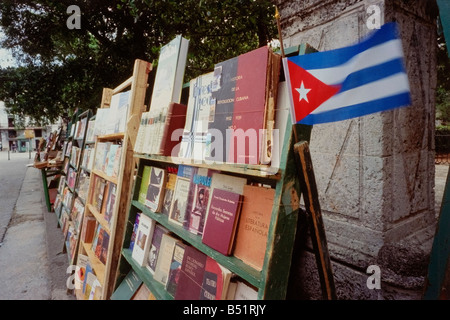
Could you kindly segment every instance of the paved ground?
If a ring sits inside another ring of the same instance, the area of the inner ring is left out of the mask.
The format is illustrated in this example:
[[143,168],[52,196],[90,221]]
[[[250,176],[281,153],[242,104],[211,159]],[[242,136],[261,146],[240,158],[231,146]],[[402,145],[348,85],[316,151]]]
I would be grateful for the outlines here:
[[[4,216],[8,215],[9,207],[13,207],[0,250],[0,300],[62,300],[73,299],[72,295],[67,295],[65,283],[68,276],[65,269],[68,267],[67,256],[62,253],[62,232],[57,227],[55,214],[47,211],[44,196],[40,170],[33,168],[27,168],[26,164],[32,162],[27,154],[10,154],[11,160],[7,161],[7,152],[0,152],[0,171],[2,183],[12,183],[2,190],[8,194],[7,200],[2,199],[0,206]],[[18,166],[24,171],[20,180],[21,175],[14,175],[18,180],[11,179],[10,168]]]

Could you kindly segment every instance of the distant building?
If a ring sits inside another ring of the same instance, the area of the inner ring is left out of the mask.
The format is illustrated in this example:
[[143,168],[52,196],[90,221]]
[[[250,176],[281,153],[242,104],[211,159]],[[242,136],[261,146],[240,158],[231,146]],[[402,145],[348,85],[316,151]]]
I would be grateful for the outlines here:
[[54,124],[47,126],[33,126],[29,118],[19,119],[16,116],[8,114],[3,101],[0,101],[0,151],[8,150],[22,152],[26,152],[30,150],[33,151],[38,147],[41,136],[45,139],[49,133],[57,130],[59,123]]

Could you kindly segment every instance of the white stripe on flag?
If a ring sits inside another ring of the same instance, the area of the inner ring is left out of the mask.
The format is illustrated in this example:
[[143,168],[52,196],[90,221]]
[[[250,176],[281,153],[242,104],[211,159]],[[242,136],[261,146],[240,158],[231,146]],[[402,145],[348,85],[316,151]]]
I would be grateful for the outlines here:
[[337,85],[342,83],[349,74],[370,67],[399,58],[403,57],[401,40],[397,39],[395,40],[391,40],[387,42],[371,48],[356,55],[345,63],[337,67],[318,69],[312,69],[306,70],[311,74],[326,84],[331,85]]
[[348,106],[388,97],[401,93],[409,92],[409,84],[407,75],[404,73],[399,73],[378,81],[372,82],[362,86],[343,92],[332,97],[310,113],[315,114]]

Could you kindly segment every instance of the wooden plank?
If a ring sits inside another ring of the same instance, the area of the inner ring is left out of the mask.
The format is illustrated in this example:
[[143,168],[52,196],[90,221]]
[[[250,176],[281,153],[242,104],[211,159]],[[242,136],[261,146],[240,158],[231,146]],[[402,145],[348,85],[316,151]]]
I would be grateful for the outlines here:
[[322,287],[322,294],[324,299],[333,300],[337,299],[334,283],[332,268],[328,250],[326,236],[321,211],[317,189],[308,143],[307,141],[301,141],[294,145],[295,154],[297,161],[300,184],[306,210],[308,214],[312,241],[316,257],[317,264]]
[[104,88],[103,91],[102,100],[100,106],[100,108],[109,108],[111,101],[113,93],[113,89],[108,88]]
[[[135,121],[140,122],[140,118],[142,113],[146,95],[146,91],[148,79],[148,75],[152,68],[150,63],[142,60],[136,59],[134,66],[130,92],[130,102],[127,125],[127,130],[123,140],[121,161],[117,189],[118,194],[114,211],[111,230],[111,237],[114,243],[110,243],[106,268],[106,277],[103,298],[108,300],[115,289],[118,269],[121,253],[126,222],[131,195],[132,185],[134,180],[135,164],[133,156],[133,152],[136,136],[136,134],[130,134],[132,130],[137,130],[138,126]],[[130,80],[127,81],[113,90],[116,93],[126,88],[125,84]]]

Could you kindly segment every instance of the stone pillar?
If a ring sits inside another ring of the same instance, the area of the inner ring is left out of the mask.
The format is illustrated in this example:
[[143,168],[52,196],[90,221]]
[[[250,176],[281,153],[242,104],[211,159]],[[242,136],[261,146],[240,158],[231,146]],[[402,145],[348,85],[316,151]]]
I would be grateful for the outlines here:
[[[405,62],[411,88],[412,105],[402,108],[335,123],[317,125],[313,127],[310,146],[330,253],[332,260],[338,297],[342,299],[385,299],[420,298],[428,264],[428,258],[435,229],[434,190],[434,137],[436,66],[435,50],[436,46],[436,19],[438,12],[434,1],[390,0],[318,0],[296,1],[274,0],[280,12],[283,38],[285,47],[308,43],[321,52],[354,44],[370,32],[366,21],[377,12],[369,9],[373,4],[380,13],[380,22],[398,21],[405,54]],[[320,298],[321,294],[314,257],[309,250],[294,258],[292,276],[292,286],[297,286],[290,298]],[[378,265],[381,270],[381,289],[368,289],[366,283],[369,276],[366,272],[368,265]]]

